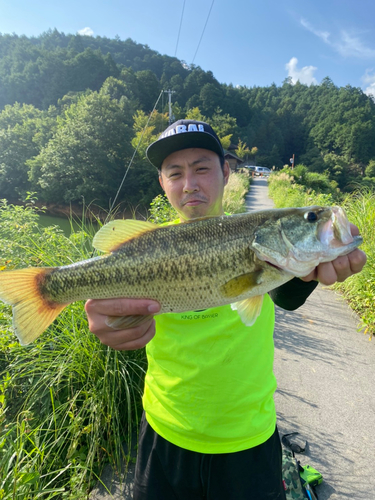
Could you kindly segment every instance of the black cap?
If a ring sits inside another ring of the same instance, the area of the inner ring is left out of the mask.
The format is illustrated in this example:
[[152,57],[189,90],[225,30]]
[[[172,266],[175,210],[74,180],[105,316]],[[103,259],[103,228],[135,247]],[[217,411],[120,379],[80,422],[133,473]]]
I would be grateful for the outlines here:
[[190,148],[201,148],[213,151],[224,159],[224,150],[218,137],[210,125],[204,122],[192,120],[178,120],[167,128],[156,141],[149,146],[146,153],[148,159],[157,169],[161,169],[161,165],[166,157],[177,151]]

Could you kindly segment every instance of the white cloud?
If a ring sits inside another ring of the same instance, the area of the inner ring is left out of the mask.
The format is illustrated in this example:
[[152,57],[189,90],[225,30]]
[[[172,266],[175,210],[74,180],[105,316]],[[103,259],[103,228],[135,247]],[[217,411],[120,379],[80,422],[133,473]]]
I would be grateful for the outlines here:
[[303,19],[301,19],[300,22],[304,28],[305,28],[311,32],[315,35],[322,39],[324,42],[329,44],[331,42],[328,40],[330,36],[330,33],[328,32],[316,30],[307,20]]
[[350,34],[348,31],[342,30],[335,40],[330,33],[326,31],[321,31],[315,28],[306,20],[302,18],[299,23],[306,29],[312,33],[344,57],[353,57],[363,59],[368,59],[375,58],[375,49],[366,46],[364,42],[355,34]]
[[364,44],[358,37],[351,35],[345,31],[342,31],[340,41],[334,45],[334,46],[339,53],[345,57],[356,57],[364,59],[368,59],[375,58],[375,50],[365,46]]
[[88,36],[92,36],[94,35],[94,31],[90,28],[88,27],[86,27],[78,31],[78,34]]
[[316,79],[313,75],[317,68],[313,66],[306,66],[301,69],[297,69],[298,62],[297,58],[293,57],[285,66],[288,72],[288,76],[292,78],[292,83],[294,84],[298,81],[303,84],[309,85],[318,83]]
[[368,95],[373,97],[374,101],[375,99],[375,73],[371,74],[369,73],[374,70],[372,70],[367,69],[365,74],[362,78],[362,80],[367,87],[364,89],[364,93]]

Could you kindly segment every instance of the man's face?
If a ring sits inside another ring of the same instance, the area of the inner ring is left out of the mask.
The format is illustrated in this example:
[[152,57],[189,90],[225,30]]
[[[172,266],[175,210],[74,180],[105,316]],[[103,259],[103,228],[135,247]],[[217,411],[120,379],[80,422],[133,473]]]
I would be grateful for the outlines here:
[[198,148],[191,148],[178,151],[171,154],[163,161],[159,181],[173,207],[177,210],[182,219],[187,220],[207,216],[217,216],[223,214],[222,200],[224,188],[228,181],[230,171],[228,163],[224,163],[224,169],[221,168],[219,156],[215,153],[209,150]]

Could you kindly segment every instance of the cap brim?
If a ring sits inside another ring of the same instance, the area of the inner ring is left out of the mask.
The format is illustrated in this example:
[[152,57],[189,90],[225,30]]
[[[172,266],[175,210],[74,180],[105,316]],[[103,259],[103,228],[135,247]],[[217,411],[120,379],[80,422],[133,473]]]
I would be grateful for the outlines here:
[[163,162],[169,155],[177,151],[190,148],[200,148],[210,150],[218,154],[219,157],[224,158],[224,153],[221,144],[210,134],[206,132],[186,132],[176,135],[172,135],[156,141],[147,148],[146,155],[150,162],[158,169],[160,169]]

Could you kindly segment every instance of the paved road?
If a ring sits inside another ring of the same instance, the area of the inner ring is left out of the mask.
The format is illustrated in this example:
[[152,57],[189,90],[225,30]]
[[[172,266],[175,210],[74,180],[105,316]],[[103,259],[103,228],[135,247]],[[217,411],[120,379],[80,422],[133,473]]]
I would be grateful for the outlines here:
[[[324,483],[318,488],[319,500],[375,500],[375,475],[373,471],[375,460],[375,435],[373,428],[375,409],[375,394],[373,378],[375,370],[375,343],[357,331],[358,320],[338,294],[319,286],[300,309],[294,312],[289,312],[276,308],[275,348],[275,372],[279,383],[275,397],[280,433],[298,431],[303,439],[308,441],[307,453],[298,455],[302,464],[310,464],[324,475]],[[106,494],[102,486],[92,492],[90,500],[131,499],[132,467],[127,480],[122,486],[116,478],[112,481],[112,473],[108,467],[102,478],[111,489],[112,495]],[[247,210],[271,209],[273,205],[267,194],[267,180],[256,179],[246,200]]]
[[[296,431],[309,443],[306,453],[297,455],[302,464],[310,464],[323,474],[324,483],[318,487],[319,500],[349,499],[354,500],[375,500],[375,475],[373,471],[375,460],[375,434],[373,430],[375,407],[374,375],[375,369],[375,343],[369,341],[367,336],[357,332],[359,320],[339,295],[332,291],[319,286],[299,310],[290,313],[276,307],[275,350],[275,373],[279,384],[275,397],[280,434]],[[267,195],[267,180],[256,179],[247,198],[247,209],[272,208],[272,202]]]

